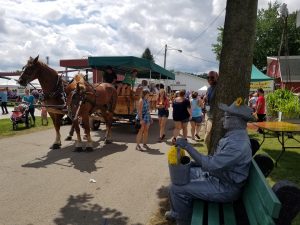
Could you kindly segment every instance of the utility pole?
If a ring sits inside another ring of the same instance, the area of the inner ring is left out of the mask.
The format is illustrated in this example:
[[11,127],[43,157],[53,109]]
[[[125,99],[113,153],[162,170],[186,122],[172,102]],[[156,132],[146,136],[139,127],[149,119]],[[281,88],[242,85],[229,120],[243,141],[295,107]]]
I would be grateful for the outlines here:
[[165,48],[164,59],[164,68],[166,68],[166,60],[167,48],[167,44],[165,44]]

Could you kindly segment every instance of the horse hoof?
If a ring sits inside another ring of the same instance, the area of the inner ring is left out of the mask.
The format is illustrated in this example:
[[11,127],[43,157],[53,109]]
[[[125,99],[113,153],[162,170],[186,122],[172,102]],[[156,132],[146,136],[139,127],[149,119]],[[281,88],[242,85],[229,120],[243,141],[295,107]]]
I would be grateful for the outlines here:
[[49,148],[52,149],[60,149],[61,144],[54,144]]
[[93,148],[91,147],[86,147],[85,151],[86,149],[86,152],[92,152],[93,150]]
[[69,136],[65,138],[65,141],[71,141],[73,139],[71,138],[73,137]]
[[83,152],[84,151],[82,147],[74,147],[76,148],[72,151],[75,152]]
[[113,142],[109,140],[105,140],[106,141],[103,143],[107,144],[111,144]]

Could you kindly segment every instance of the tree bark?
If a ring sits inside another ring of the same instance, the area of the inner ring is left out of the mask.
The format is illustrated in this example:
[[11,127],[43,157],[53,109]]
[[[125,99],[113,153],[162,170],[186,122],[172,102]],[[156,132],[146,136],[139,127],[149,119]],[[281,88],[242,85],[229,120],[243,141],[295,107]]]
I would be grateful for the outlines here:
[[221,119],[223,116],[223,111],[218,109],[218,103],[224,103],[230,105],[236,98],[241,97],[244,99],[248,99],[251,76],[251,71],[253,59],[253,53],[255,40],[255,36],[257,13],[257,4],[258,0],[227,0],[225,21],[224,28],[224,33],[220,60],[219,77],[216,89],[215,99],[214,99],[212,108],[214,108],[213,117],[212,136],[210,146],[213,146],[208,150],[213,153],[219,140],[225,133]]

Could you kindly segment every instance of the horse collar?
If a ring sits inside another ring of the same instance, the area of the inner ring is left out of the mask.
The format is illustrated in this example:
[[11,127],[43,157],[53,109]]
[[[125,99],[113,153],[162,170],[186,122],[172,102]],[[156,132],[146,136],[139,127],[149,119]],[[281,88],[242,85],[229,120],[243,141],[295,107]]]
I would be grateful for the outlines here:
[[58,76],[56,85],[55,86],[54,91],[47,93],[42,94],[44,95],[45,100],[53,98],[61,97],[61,98],[65,104],[65,102],[66,98],[63,85],[62,84],[62,80],[61,76]]

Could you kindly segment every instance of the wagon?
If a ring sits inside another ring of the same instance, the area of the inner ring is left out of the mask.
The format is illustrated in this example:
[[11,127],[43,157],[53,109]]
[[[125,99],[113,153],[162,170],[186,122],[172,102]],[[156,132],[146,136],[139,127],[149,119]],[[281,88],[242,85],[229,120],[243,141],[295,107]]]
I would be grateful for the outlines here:
[[[124,74],[131,71],[132,69],[136,69],[138,72],[137,78],[154,79],[158,80],[163,79],[168,79],[175,80],[175,75],[169,71],[150,61],[146,59],[129,56],[117,56],[113,57],[88,57],[88,63],[91,68],[103,71],[106,66],[111,66],[117,74]],[[115,122],[128,122],[134,125],[136,116],[137,108],[138,101],[140,97],[141,90],[134,88],[130,95],[119,95],[118,97],[117,104],[114,116]],[[100,123],[104,121],[99,114],[95,114],[91,116],[91,125],[92,129],[98,129]],[[156,106],[156,101],[157,97],[155,93],[150,93],[150,104],[153,108]]]
[[[175,74],[150,61],[149,60],[132,56],[95,56],[97,57],[92,56],[87,59],[81,60],[74,60],[73,63],[80,62],[81,67],[87,68],[93,71],[93,82],[102,82],[102,71],[104,71],[107,66],[111,66],[116,74],[124,74],[129,72],[133,69],[136,69],[138,71],[137,78],[155,80],[160,80],[162,79],[175,80]],[[115,123],[125,123],[135,124],[135,119],[137,110],[137,106],[141,91],[137,88],[134,88],[130,95],[118,95],[117,105],[114,114],[114,119]],[[90,125],[93,130],[97,130],[102,122],[104,123],[104,119],[102,118],[101,113],[95,113],[90,116]],[[157,97],[155,93],[150,93],[150,105],[152,108],[156,106],[156,101]],[[80,65],[78,66],[73,65],[68,67],[75,69],[80,68]],[[64,66],[61,60],[61,65]]]

